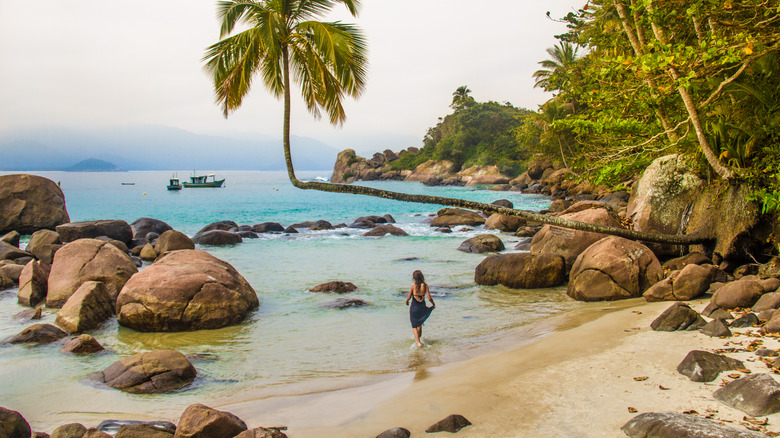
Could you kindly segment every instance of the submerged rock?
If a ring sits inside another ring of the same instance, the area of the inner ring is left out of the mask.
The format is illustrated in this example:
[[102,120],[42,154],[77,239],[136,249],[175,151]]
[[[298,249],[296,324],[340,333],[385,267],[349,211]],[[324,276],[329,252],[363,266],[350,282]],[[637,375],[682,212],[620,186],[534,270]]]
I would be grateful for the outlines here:
[[15,344],[31,343],[46,344],[54,342],[67,336],[67,333],[52,324],[36,324],[26,328],[21,332],[8,340],[8,343]]
[[138,354],[119,360],[97,374],[101,381],[114,388],[131,393],[158,393],[169,392],[182,387],[193,381],[197,374],[195,369],[182,353],[174,350],[156,350],[150,352]]
[[193,237],[192,241],[196,244],[215,246],[220,246],[237,244],[243,242],[242,237],[237,233],[232,231],[216,230],[210,230],[205,232],[199,233]]
[[310,292],[325,292],[346,293],[355,291],[359,288],[356,285],[350,282],[336,281],[332,281],[326,283],[320,284],[309,289]]

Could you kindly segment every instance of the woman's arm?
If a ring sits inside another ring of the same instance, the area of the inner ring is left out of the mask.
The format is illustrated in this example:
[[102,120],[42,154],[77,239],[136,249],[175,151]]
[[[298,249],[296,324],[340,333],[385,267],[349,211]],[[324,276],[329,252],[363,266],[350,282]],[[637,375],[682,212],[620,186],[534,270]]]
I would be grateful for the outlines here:
[[409,305],[410,300],[412,296],[413,291],[413,287],[410,287],[410,289],[406,298],[406,302],[405,300],[406,305]]
[[428,299],[431,303],[434,308],[436,307],[434,300],[433,300],[428,286],[426,283],[425,287],[425,291]]

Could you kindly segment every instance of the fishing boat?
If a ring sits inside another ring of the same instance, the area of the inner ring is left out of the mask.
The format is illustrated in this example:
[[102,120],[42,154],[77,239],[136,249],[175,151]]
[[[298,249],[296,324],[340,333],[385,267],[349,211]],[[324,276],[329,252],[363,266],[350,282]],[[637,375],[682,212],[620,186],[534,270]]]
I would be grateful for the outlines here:
[[180,190],[183,188],[183,187],[179,180],[180,179],[175,176],[171,177],[171,178],[167,187],[167,190],[171,191]]
[[207,175],[194,175],[190,177],[191,182],[184,182],[183,186],[188,188],[205,187],[221,187],[226,179],[216,180],[216,179],[214,174],[209,174]]

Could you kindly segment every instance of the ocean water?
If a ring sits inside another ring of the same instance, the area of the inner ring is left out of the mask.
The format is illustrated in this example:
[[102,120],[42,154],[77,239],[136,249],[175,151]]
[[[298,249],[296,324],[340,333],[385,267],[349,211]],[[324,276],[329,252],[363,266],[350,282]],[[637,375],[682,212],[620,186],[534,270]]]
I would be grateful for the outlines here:
[[[520,239],[511,235],[477,229],[444,234],[433,230],[427,222],[440,206],[406,203],[376,198],[298,190],[291,185],[283,172],[217,171],[217,176],[226,178],[225,188],[165,190],[172,172],[83,173],[36,172],[61,184],[71,220],[121,219],[131,222],[144,216],[158,219],[191,236],[208,223],[229,219],[241,224],[278,222],[285,226],[298,222],[323,219],[335,224],[348,223],[361,216],[390,214],[410,236],[373,238],[360,236],[365,230],[345,228],[329,231],[306,231],[294,235],[270,234],[229,247],[199,247],[232,264],[247,279],[259,296],[260,308],[240,325],[216,330],[175,333],[140,333],[118,326],[114,320],[92,334],[108,351],[97,355],[77,356],[59,353],[60,343],[42,346],[0,346],[0,405],[22,412],[36,430],[50,431],[57,425],[77,420],[87,425],[108,418],[142,418],[175,419],[187,405],[198,402],[212,404],[317,392],[363,384],[385,376],[428,368],[480,354],[515,329],[585,306],[566,297],[564,288],[525,290],[479,286],[474,283],[474,268],[485,257],[456,250],[461,241],[487,231],[499,235],[510,250]],[[194,384],[171,395],[130,395],[96,384],[91,375],[124,356],[155,349],[175,349],[191,356],[199,375]],[[550,205],[547,197],[460,187],[426,187],[421,184],[401,182],[371,182],[372,186],[398,191],[456,197],[488,202],[503,198],[512,201],[516,208],[538,210]],[[424,327],[424,349],[415,349],[405,299],[414,269],[423,270],[438,306]],[[353,281],[360,290],[345,296],[366,300],[370,306],[337,310],[322,306],[343,296],[308,292],[309,287],[331,280]],[[16,334],[28,325],[13,318],[23,308],[16,303],[16,289],[0,292],[0,339]],[[301,179],[329,176],[329,172],[298,172]],[[56,311],[44,308],[44,322],[53,323]],[[184,180],[191,172],[179,171],[178,176]]]

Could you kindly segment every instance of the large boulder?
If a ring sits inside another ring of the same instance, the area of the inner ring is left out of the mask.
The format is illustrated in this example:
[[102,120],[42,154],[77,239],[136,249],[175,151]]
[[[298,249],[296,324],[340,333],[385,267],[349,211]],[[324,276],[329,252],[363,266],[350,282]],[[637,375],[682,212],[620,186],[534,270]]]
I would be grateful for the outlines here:
[[47,293],[47,287],[48,279],[51,267],[44,263],[34,260],[28,263],[23,269],[19,280],[18,303],[23,306],[34,307],[45,301]]
[[429,225],[432,227],[443,227],[460,225],[475,226],[485,224],[485,218],[475,212],[468,210],[457,208],[445,208],[438,211],[436,216]]
[[149,352],[136,354],[132,356],[121,359],[98,373],[98,377],[101,381],[114,388],[131,393],[161,393],[173,391],[186,385],[193,381],[197,374],[196,370],[183,354],[174,350],[156,350]]
[[180,250],[164,254],[151,265],[132,277],[125,285],[118,297],[116,306],[119,324],[140,331],[180,331],[218,328],[239,323],[252,310],[260,306],[257,294],[245,279],[229,264],[203,251],[197,250]]
[[740,410],[754,417],[770,415],[780,411],[780,384],[769,374],[761,373],[763,374],[752,374],[733,381],[720,388],[713,393],[714,398],[730,407]]
[[457,164],[448,160],[429,160],[417,166],[405,179],[409,181],[425,182],[432,178],[443,179],[454,176],[457,171]]
[[510,253],[487,256],[475,269],[475,283],[483,285],[495,285],[500,284],[512,288],[522,288],[527,289],[553,287],[562,284],[565,280],[565,269],[563,257],[548,254]]
[[9,339],[7,342],[13,344],[22,344],[27,343],[46,344],[54,342],[67,336],[67,333],[52,324],[34,324],[34,325],[27,327],[18,334]]
[[146,217],[140,218],[130,224],[133,234],[133,239],[146,240],[148,233],[156,233],[157,235],[161,235],[166,231],[174,229],[170,225],[163,221],[156,219]]
[[739,360],[722,355],[700,350],[694,350],[689,352],[677,368],[678,372],[688,377],[691,381],[698,382],[710,382],[716,379],[719,373],[725,371],[744,368],[744,364]]
[[[599,233],[569,229],[548,225],[544,225],[540,231],[533,238],[530,249],[530,253],[559,255],[565,258],[567,272],[571,269],[577,257],[591,245],[606,236]],[[560,217],[566,219],[598,225],[621,228],[620,217],[603,203],[600,207],[589,208],[578,210],[581,206],[577,203],[565,211]]]
[[19,412],[2,407],[0,407],[0,437],[7,438],[30,438],[32,433],[29,424]]
[[247,425],[240,419],[236,416],[226,411],[219,411],[201,404],[194,404],[186,408],[179,420],[175,436],[175,438],[220,438],[233,437],[247,430]]
[[745,278],[725,284],[714,293],[711,301],[716,306],[723,309],[748,308],[753,306],[765,292],[764,288],[760,281],[747,278]]
[[464,252],[474,253],[499,252],[504,250],[505,246],[500,238],[492,234],[482,234],[468,239],[460,244],[460,245],[457,249]]
[[85,281],[65,303],[58,313],[55,321],[58,326],[70,333],[84,332],[96,329],[105,321],[112,317],[114,313],[112,299],[103,283],[94,281]]
[[692,300],[706,293],[714,279],[718,274],[718,268],[713,265],[707,265],[687,264],[682,270],[674,271],[666,278],[656,283],[647,290],[643,295],[647,301],[687,301]]
[[71,242],[81,239],[92,239],[103,236],[125,243],[130,242],[133,238],[133,231],[130,225],[123,220],[99,220],[95,221],[89,221],[69,223],[57,226],[56,230],[63,242]]
[[512,216],[498,213],[494,213],[488,217],[484,225],[486,229],[493,229],[504,232],[515,232],[520,228],[526,225],[526,220],[517,216]]
[[64,195],[60,188],[51,180],[38,176],[22,174],[0,176],[0,235],[14,230],[22,234],[30,234],[40,229],[52,229],[61,224],[68,223],[70,219],[66,209]]
[[197,244],[215,246],[220,246],[237,244],[243,241],[242,237],[236,232],[215,229],[197,234],[193,237],[192,241]]
[[159,255],[169,251],[188,249],[195,249],[195,243],[185,234],[175,230],[167,230],[160,234],[155,243],[154,248],[155,253]]
[[627,422],[621,429],[629,438],[763,438],[763,434],[742,429],[737,429],[703,417],[677,412],[648,412],[636,416]]
[[642,244],[616,236],[610,236],[595,243],[577,257],[570,274],[570,279],[567,294],[573,298],[583,301],[607,301],[639,297],[645,291],[663,277],[661,265],[651,250]]
[[56,232],[51,230],[39,230],[32,234],[25,250],[33,255],[39,260],[47,264],[51,265],[53,261],[54,255],[63,245],[60,235]]
[[109,294],[114,301],[127,280],[134,274],[138,272],[136,265],[129,256],[110,243],[95,239],[81,239],[64,245],[55,255],[48,281],[48,290],[46,303],[47,307],[61,307],[74,292],[86,281],[99,281],[104,283]]

